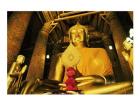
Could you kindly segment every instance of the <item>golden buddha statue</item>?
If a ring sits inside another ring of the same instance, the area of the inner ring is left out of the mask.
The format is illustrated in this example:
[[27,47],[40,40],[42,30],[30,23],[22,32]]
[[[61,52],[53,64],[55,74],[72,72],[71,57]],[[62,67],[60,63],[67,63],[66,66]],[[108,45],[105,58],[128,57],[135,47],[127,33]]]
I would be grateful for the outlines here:
[[[104,76],[113,75],[112,66],[111,62],[109,58],[105,49],[101,48],[90,48],[86,47],[86,38],[88,34],[88,31],[86,27],[77,23],[77,24],[71,27],[68,32],[69,32],[70,44],[64,52],[65,53],[57,55],[55,60],[51,66],[50,72],[49,79],[54,80],[61,81],[61,82],[65,81],[67,77],[66,76],[65,72],[67,67],[69,66],[73,66],[77,71],[76,81],[80,83],[78,84],[77,85],[79,90],[83,90],[93,85],[93,82],[101,82],[105,83],[106,80]],[[65,58],[68,56],[69,58],[69,60]],[[74,62],[75,64],[72,63]],[[95,79],[96,77],[96,81]],[[70,55],[72,56],[69,56]],[[63,84],[62,85],[63,87]]]
[[[87,28],[84,26],[77,23],[77,24],[70,28],[69,31],[69,35],[70,43],[69,45],[63,53],[60,53],[56,55],[54,55],[51,61],[50,70],[48,80],[42,81],[38,79],[35,81],[28,82],[28,83],[24,89],[23,94],[29,93],[27,92],[34,93],[37,89],[37,87],[41,87],[41,84],[46,83],[44,84],[48,84],[44,90],[47,94],[53,94],[53,85],[55,88],[54,90],[57,94],[56,90],[61,94],[66,94],[64,93],[73,94],[108,94],[112,93],[114,94],[127,93],[132,91],[133,90],[133,86],[131,82],[129,81],[117,83],[106,84],[106,76],[110,76],[108,75],[114,76],[112,68],[112,65],[110,60],[105,49],[101,48],[90,48],[86,47],[86,38],[88,34]],[[78,91],[74,90],[70,91],[66,89],[67,85],[66,86],[66,81],[68,78],[67,72],[70,67],[74,68],[75,72],[76,71],[75,75],[76,85],[78,89]],[[51,89],[47,86],[52,86]],[[56,82],[58,83],[56,85],[55,81]],[[31,84],[33,83],[34,85]],[[62,91],[65,90],[67,91]]]

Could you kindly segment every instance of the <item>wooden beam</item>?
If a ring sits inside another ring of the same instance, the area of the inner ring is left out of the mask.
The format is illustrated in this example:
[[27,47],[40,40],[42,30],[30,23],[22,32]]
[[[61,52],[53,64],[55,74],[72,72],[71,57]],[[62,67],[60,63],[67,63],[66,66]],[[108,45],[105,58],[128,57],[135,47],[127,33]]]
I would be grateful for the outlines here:
[[75,15],[71,16],[64,17],[62,18],[54,19],[55,22],[66,20],[75,18],[84,16],[88,16],[89,15],[101,13],[103,11],[94,12],[96,11],[92,12],[89,12]]
[[63,13],[58,16],[63,17],[71,15],[75,15],[74,14],[85,12],[83,11],[70,11],[72,12]]

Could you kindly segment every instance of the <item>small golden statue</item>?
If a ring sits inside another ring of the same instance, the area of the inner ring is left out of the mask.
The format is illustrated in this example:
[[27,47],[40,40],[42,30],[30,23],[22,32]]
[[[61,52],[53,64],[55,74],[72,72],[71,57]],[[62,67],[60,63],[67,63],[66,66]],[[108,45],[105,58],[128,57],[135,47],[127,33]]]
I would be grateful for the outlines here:
[[19,91],[19,89],[21,85],[23,75],[25,72],[27,68],[27,65],[25,65],[22,67],[23,62],[24,64],[25,58],[23,55],[18,55],[16,62],[13,62],[13,63],[8,74],[7,79],[7,89],[8,93],[12,94],[20,92]]
[[133,38],[132,40],[133,36],[133,33],[134,35],[133,30],[134,29],[130,29],[129,34],[130,32],[130,37],[125,38],[127,39],[123,42],[124,49],[126,50],[122,51],[122,54],[125,59],[128,63],[132,71],[133,71]]

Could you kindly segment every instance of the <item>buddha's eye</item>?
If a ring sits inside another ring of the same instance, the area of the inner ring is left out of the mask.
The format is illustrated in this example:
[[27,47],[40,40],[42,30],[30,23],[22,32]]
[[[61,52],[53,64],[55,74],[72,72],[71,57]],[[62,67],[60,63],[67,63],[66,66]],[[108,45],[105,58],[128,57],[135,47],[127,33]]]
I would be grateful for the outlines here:
[[76,33],[76,30],[72,30],[71,33],[74,34]]
[[83,32],[83,29],[78,29],[77,31],[79,32]]
[[80,34],[83,34],[84,30],[82,29],[80,29],[76,31]]

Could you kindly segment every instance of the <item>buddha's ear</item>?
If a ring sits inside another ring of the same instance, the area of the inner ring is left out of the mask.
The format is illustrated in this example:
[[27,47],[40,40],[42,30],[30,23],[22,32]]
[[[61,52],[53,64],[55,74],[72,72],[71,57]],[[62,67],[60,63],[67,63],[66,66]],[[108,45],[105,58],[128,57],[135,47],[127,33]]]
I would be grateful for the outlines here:
[[88,35],[88,29],[85,25],[84,30],[86,35]]
[[86,36],[85,34],[86,41],[85,39],[86,43],[86,46],[90,47],[89,46],[89,37],[91,37],[87,34]]
[[72,43],[72,37],[70,31],[69,32],[69,42]]

